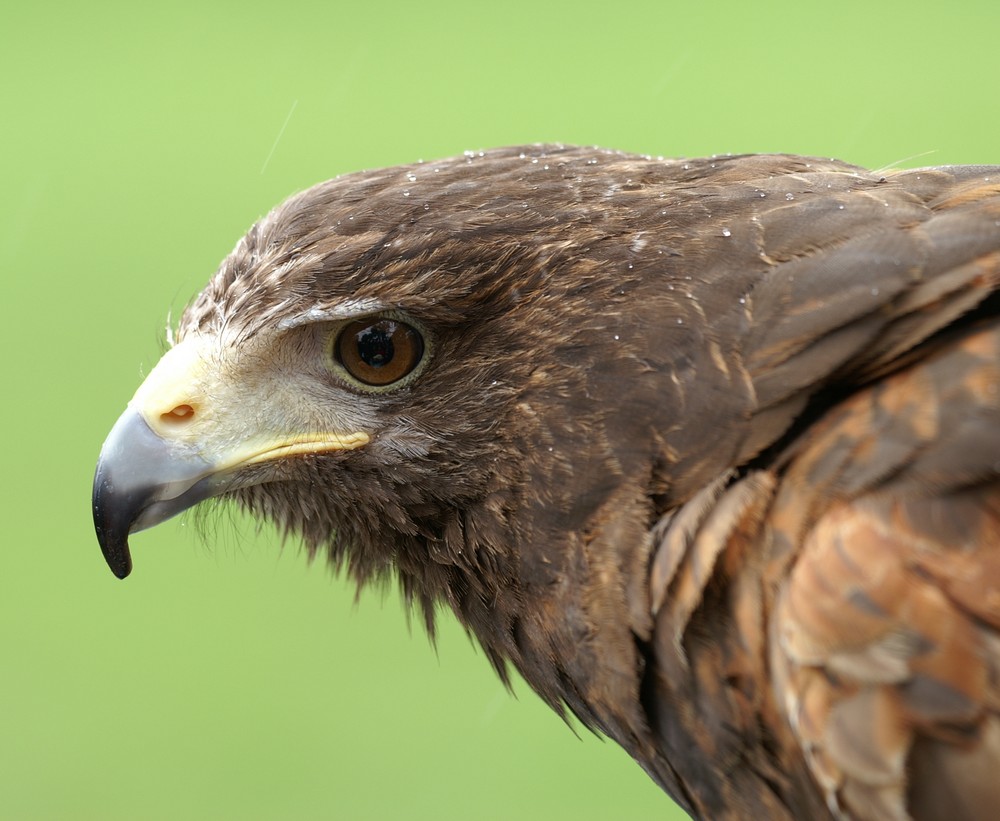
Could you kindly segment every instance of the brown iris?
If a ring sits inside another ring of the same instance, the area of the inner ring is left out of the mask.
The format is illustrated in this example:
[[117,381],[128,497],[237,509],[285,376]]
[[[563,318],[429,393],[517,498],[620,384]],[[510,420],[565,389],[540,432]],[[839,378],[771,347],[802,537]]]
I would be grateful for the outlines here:
[[335,358],[348,374],[365,385],[384,387],[402,379],[414,370],[423,356],[424,346],[420,333],[409,325],[396,319],[382,317],[352,321],[343,327],[334,345]]

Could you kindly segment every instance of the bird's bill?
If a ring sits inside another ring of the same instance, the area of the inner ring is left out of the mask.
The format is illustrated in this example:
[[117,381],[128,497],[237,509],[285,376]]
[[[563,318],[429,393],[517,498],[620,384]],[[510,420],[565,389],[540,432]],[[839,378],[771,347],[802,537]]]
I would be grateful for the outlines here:
[[131,570],[128,534],[149,528],[209,498],[223,493],[234,485],[241,471],[247,467],[291,456],[352,449],[369,442],[366,433],[307,432],[268,429],[275,415],[261,412],[274,397],[262,399],[250,409],[238,394],[232,380],[220,376],[226,370],[196,337],[172,348],[145,380],[109,434],[99,456],[92,496],[95,527],[102,552],[113,574],[124,579]]
[[224,490],[224,478],[193,448],[167,441],[152,431],[141,413],[129,407],[116,422],[102,448],[95,475],[92,500],[96,532],[104,556],[112,572],[119,578],[125,578],[131,570],[131,559],[128,546],[129,533],[152,526]]

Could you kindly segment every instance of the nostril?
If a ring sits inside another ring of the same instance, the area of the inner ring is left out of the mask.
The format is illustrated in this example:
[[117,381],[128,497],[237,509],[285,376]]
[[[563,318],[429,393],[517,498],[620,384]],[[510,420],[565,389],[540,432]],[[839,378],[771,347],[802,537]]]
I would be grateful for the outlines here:
[[178,424],[192,421],[195,414],[195,408],[188,404],[179,404],[169,411],[161,414],[160,418],[163,423],[170,424]]

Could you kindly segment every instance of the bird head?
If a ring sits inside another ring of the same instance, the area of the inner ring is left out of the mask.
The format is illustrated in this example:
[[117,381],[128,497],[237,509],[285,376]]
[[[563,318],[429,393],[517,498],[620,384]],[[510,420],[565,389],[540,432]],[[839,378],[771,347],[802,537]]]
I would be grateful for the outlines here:
[[644,719],[634,709],[623,715],[615,704],[637,704],[638,640],[650,638],[652,619],[648,583],[655,526],[664,516],[780,436],[802,405],[784,401],[752,431],[755,388],[741,358],[740,338],[753,329],[744,297],[768,261],[760,250],[756,184],[807,167],[798,157],[665,161],[585,148],[534,145],[339,177],[288,199],[250,229],[182,315],[172,346],[137,391],[103,445],[94,482],[93,503],[98,540],[113,572],[122,579],[131,571],[128,537],[214,496],[230,499],[326,556],[361,584],[393,576],[432,632],[436,607],[444,603],[476,637],[502,678],[511,661],[545,700],[638,751]]
[[[641,281],[639,261],[665,260],[663,249],[637,238],[629,188],[630,160],[608,152],[553,149],[502,151],[337,178],[294,196],[251,228],[181,318],[175,343],[141,385],[104,444],[95,478],[94,513],[98,536],[110,568],[123,579],[132,568],[127,537],[213,496],[229,497],[347,567],[360,582],[393,569],[420,598],[445,595],[457,572],[504,587],[522,573],[528,544],[539,568],[554,560],[546,548],[580,529],[635,466],[635,458],[650,462],[649,436],[635,435],[663,405],[661,389],[648,384],[664,351],[644,349],[633,292]],[[611,176],[595,173],[598,161],[622,166]],[[688,329],[671,321],[664,333],[679,340]]]

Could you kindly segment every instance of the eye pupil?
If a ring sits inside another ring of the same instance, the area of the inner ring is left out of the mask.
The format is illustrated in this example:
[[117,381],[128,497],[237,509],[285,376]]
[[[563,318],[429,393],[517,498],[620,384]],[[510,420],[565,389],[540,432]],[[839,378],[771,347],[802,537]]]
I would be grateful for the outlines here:
[[357,336],[356,346],[359,357],[367,365],[374,368],[380,368],[391,363],[394,356],[394,347],[391,334],[395,332],[395,323],[385,323],[391,330],[382,328],[378,326],[372,326],[360,332]]
[[375,317],[353,321],[343,326],[334,344],[334,359],[352,379],[367,386],[380,387],[389,386],[410,374],[421,361],[424,351],[423,339],[417,330],[404,322],[393,319]]

